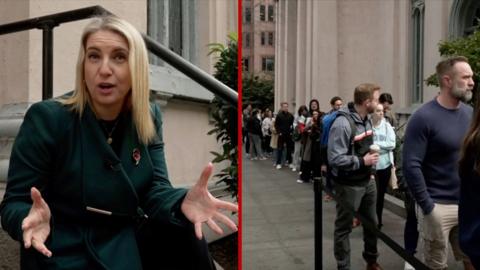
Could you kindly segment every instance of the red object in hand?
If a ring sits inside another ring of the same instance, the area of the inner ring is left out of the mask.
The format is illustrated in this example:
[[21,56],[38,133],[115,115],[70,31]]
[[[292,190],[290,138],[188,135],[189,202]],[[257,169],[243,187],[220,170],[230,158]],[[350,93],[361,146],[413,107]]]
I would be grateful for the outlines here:
[[298,124],[298,129],[300,133],[303,133],[305,128],[305,124],[300,122]]

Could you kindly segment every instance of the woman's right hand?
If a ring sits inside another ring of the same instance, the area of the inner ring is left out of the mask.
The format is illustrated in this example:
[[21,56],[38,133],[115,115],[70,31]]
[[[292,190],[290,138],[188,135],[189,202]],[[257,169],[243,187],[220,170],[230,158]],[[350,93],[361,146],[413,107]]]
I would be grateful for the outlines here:
[[52,252],[45,246],[45,242],[48,237],[50,233],[50,225],[51,213],[49,207],[45,201],[42,197],[40,191],[33,186],[31,189],[31,196],[33,203],[31,208],[26,218],[22,221],[22,225],[24,246],[27,249],[32,246],[39,252],[48,257],[52,257]]

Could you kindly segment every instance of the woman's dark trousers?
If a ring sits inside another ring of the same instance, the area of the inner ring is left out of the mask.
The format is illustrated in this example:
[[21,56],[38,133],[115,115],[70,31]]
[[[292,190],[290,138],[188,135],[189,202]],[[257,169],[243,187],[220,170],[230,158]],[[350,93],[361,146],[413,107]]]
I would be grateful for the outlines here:
[[389,181],[391,174],[391,166],[390,166],[385,169],[379,170],[376,171],[377,192],[377,199],[376,210],[378,222],[378,227],[380,228],[383,226],[382,217],[384,205],[384,201],[385,195],[389,182]]

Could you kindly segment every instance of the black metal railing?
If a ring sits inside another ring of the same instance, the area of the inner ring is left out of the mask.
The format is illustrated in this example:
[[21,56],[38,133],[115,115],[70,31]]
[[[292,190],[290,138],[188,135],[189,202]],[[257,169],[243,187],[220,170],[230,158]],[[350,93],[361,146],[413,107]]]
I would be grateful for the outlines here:
[[[90,7],[83,8],[39,17],[15,22],[2,25],[0,25],[0,35],[29,30],[34,29],[41,29],[43,33],[42,62],[42,99],[47,99],[53,97],[53,29],[61,24],[91,18],[95,16],[113,14],[99,5]],[[237,92],[222,83],[209,74],[197,67],[143,33],[144,40],[149,51],[169,64],[216,95],[225,100],[235,107],[237,106],[238,96]]]

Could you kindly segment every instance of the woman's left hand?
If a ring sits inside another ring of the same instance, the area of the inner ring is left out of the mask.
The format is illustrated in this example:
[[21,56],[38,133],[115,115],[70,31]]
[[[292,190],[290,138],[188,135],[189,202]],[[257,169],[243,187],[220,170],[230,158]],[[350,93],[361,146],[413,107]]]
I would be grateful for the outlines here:
[[188,192],[180,207],[183,213],[194,225],[196,235],[198,239],[202,239],[202,223],[206,222],[206,223],[216,234],[223,234],[223,230],[217,225],[216,221],[219,221],[227,226],[234,231],[237,231],[237,225],[219,210],[222,209],[237,212],[239,207],[236,204],[220,200],[212,196],[208,190],[207,184],[213,170],[213,166],[210,162],[205,168],[196,184]]

